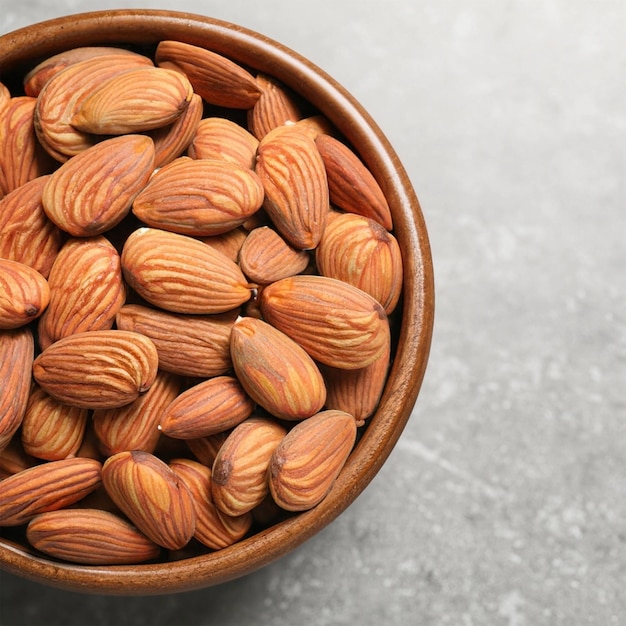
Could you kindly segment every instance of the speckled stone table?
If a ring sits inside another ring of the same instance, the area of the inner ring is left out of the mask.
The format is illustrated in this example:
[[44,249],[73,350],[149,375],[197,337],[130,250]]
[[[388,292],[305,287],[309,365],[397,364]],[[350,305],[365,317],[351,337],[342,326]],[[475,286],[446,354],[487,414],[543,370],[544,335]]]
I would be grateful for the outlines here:
[[430,230],[437,285],[437,313],[430,365],[412,418],[383,470],[350,508],[330,526],[293,553],[246,578],[201,591],[151,598],[120,598],[63,592],[0,574],[1,625],[92,625],[363,626],[620,626],[626,623],[626,304],[626,46],[626,5],[621,0],[526,2],[372,0],[295,3],[284,0],[244,1],[113,2],[109,0],[23,0],[1,4],[0,32],[71,12],[122,7],[175,8],[227,20],[267,34],[313,60],[356,96],[387,134],[412,178]]

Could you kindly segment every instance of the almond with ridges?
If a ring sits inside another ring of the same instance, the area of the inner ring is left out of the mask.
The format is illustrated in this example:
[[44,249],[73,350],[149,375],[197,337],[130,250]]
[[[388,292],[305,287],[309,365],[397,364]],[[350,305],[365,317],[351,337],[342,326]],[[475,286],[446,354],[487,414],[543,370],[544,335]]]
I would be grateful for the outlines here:
[[31,520],[26,528],[26,538],[33,547],[47,555],[57,559],[88,565],[119,565],[141,563],[158,557],[161,551],[160,547],[120,516],[108,511],[91,508],[89,509],[67,509],[42,513]]
[[258,74],[255,79],[262,93],[252,108],[247,111],[247,122],[249,131],[259,140],[276,128],[289,123],[293,124],[301,118],[301,113],[293,95],[277,80],[265,74]]
[[206,314],[223,313],[237,308],[251,297],[251,289],[239,266],[220,252],[189,236],[150,228],[140,228],[133,232],[125,242],[122,253],[122,263],[123,273],[128,283],[140,296],[153,305],[175,313]]
[[101,330],[72,334],[50,345],[33,361],[33,375],[37,383],[49,394],[60,402],[79,407],[91,409],[120,407],[130,403],[154,383],[158,365],[158,354],[151,340],[138,333],[116,330]]
[[252,417],[234,428],[221,447],[212,466],[212,482],[211,491],[214,504],[221,511],[232,516],[245,514],[261,503],[269,492],[267,477],[268,466],[273,453],[287,433],[286,429],[274,419],[262,417]]
[[275,502],[285,510],[294,511],[310,510],[325,498],[345,464],[354,446],[357,430],[354,417],[342,411],[332,410],[325,410],[293,427],[283,439],[274,452],[269,465],[268,474],[270,492]]
[[242,226],[234,229],[222,234],[197,238],[207,245],[221,252],[237,264],[239,260],[239,253],[248,233],[248,231]]
[[124,514],[133,522],[137,528],[158,545],[171,550],[179,549],[186,545],[194,535],[196,524],[196,515],[193,497],[185,484],[166,463],[150,453],[139,451],[125,451],[109,457],[102,466],[102,481],[107,493]]
[[198,438],[186,439],[185,443],[195,459],[208,467],[212,466],[219,450],[231,431],[223,431],[212,435]]
[[48,282],[38,271],[25,264],[6,259],[0,258],[0,330],[13,329],[26,325],[40,316],[48,305],[50,297],[50,290]]
[[0,459],[0,480],[10,476],[30,467],[40,464],[43,461],[26,453],[21,442],[21,438],[19,429],[6,446],[1,450]]
[[261,312],[268,322],[289,336],[300,345],[316,360],[324,364],[345,369],[357,369],[365,367],[384,354],[389,342],[390,330],[388,318],[379,302],[358,288],[336,279],[315,275],[299,275],[277,281],[263,288],[260,297]]
[[77,458],[70,458],[61,460],[47,462],[31,467],[9,477],[0,482],[0,526],[17,526],[25,523],[40,513],[61,509],[77,502],[96,489],[101,484],[101,463],[95,459]]
[[243,317],[235,324],[231,332],[231,353],[235,372],[244,389],[256,402],[277,418],[288,420],[300,420],[311,416],[322,408],[326,399],[326,390],[322,376],[316,364],[306,351],[287,335],[264,321],[250,317]]

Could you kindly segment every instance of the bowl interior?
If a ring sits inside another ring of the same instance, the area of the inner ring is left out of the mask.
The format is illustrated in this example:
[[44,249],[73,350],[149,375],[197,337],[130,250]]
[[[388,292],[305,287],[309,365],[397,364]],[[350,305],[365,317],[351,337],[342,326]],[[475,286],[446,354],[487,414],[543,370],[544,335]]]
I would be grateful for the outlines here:
[[432,333],[434,306],[433,271],[427,232],[419,203],[405,170],[383,133],[359,103],[330,76],[295,52],[268,38],[239,26],[202,16],[170,11],[138,10],[118,10],[79,14],[36,24],[0,37],[0,83],[19,84],[20,78],[39,61],[64,50],[85,45],[131,45],[148,50],[164,39],[173,39],[207,48],[224,55],[251,69],[271,75],[284,83],[331,121],[364,161],[381,185],[390,205],[395,225],[394,232],[403,253],[404,289],[394,340],[394,361],[378,410],[368,421],[368,425],[329,495],[314,509],[290,517],[230,547],[211,553],[170,562],[127,566],[81,566],[48,560],[32,553],[24,545],[0,538],[0,566],[5,570],[27,578],[61,588],[99,593],[142,595],[186,591],[220,583],[249,573],[279,558],[314,535],[341,514],[366,487],[386,460],[403,430],[414,406],[426,368]]

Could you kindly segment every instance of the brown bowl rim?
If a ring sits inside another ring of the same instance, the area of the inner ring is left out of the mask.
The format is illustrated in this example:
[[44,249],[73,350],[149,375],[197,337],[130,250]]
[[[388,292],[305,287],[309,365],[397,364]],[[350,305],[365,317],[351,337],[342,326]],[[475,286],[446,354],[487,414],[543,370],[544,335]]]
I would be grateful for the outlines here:
[[121,566],[85,566],[48,560],[32,554],[17,544],[0,540],[0,568],[24,578],[66,590],[115,595],[150,595],[194,590],[222,583],[250,573],[280,558],[309,539],[333,521],[360,495],[383,465],[397,442],[413,410],[424,376],[429,355],[434,321],[434,285],[432,259],[426,226],[419,202],[404,167],[382,131],[357,100],[323,70],[293,50],[261,34],[238,25],[202,15],[176,11],[143,9],[117,9],[74,14],[37,23],[0,36],[0,81],[5,73],[34,65],[34,61],[75,46],[118,43],[153,44],[162,39],[174,39],[209,48],[257,70],[273,75],[309,101],[328,117],[355,147],[382,186],[391,206],[396,236],[404,253],[405,283],[402,304],[402,321],[394,363],[379,408],[330,493],[316,508],[289,518],[230,547],[204,555],[164,563]]

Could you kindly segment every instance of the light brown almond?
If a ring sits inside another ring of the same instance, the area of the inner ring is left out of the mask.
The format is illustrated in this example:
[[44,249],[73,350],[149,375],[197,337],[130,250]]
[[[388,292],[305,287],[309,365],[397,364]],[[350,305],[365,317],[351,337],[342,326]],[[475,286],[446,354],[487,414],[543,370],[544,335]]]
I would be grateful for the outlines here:
[[102,468],[102,482],[107,492],[118,507],[133,523],[136,527],[155,543],[170,550],[180,549],[188,543],[194,535],[197,519],[193,498],[188,488],[178,476],[166,463],[150,453],[139,451],[125,451],[110,457],[106,460]]
[[212,314],[230,311],[238,307],[250,298],[251,291],[247,281],[237,264],[224,255],[192,237],[151,228],[140,228],[132,233],[125,242],[122,253],[122,263],[123,273],[128,283],[140,296],[153,305],[175,313]]
[[207,467],[212,467],[216,456],[221,446],[224,442],[231,431],[223,431],[209,436],[185,440],[185,443],[195,459]]
[[69,238],[58,253],[49,275],[50,302],[38,322],[39,345],[44,349],[57,340],[75,333],[97,330],[108,330],[112,328],[117,313],[126,300],[126,288],[123,282],[120,257],[116,249],[103,235],[90,238]]
[[25,264],[16,261],[0,258],[0,329],[13,329],[27,324],[39,317],[48,305],[50,297],[50,290],[48,282],[38,271]]
[[254,403],[246,393],[236,377],[224,375],[207,379],[185,390],[164,409],[160,417],[159,428],[165,435],[179,439],[191,439],[209,436],[232,428],[250,416],[255,407]]
[[234,262],[238,264],[240,250],[249,232],[244,227],[238,227],[223,234],[204,237],[198,237],[202,242],[221,252]]
[[326,398],[326,390],[322,376],[316,364],[304,349],[284,333],[264,321],[250,317],[243,317],[234,325],[231,334],[231,354],[235,372],[244,389],[256,402],[277,418],[288,420],[299,420],[304,419],[318,412],[324,405]]
[[195,159],[180,157],[156,172],[147,185],[135,198],[132,211],[141,221],[149,226],[183,234],[201,236],[215,235],[227,232],[240,225],[262,206],[264,195],[263,187],[257,175],[250,169],[225,160]]
[[289,511],[302,511],[311,509],[318,504],[326,497],[344,466],[355,443],[357,430],[354,417],[342,411],[332,410],[325,410],[310,418],[297,424],[283,439],[274,452],[269,465],[268,478],[270,492],[275,502],[281,507]]
[[388,318],[380,304],[371,296],[358,288],[336,279],[314,275],[298,275],[267,285],[262,291],[260,297],[261,312],[268,322],[288,335],[299,344],[316,360],[324,364],[345,369],[358,369],[369,365],[384,354],[389,342],[390,330]]
[[136,196],[147,183],[154,169],[154,143],[150,137],[135,133],[103,140],[67,161],[52,174],[44,189],[42,200],[44,209],[49,218],[61,229],[76,237],[94,236],[103,233],[119,223],[128,213]]
[[47,462],[31,467],[9,477],[0,482],[0,526],[16,526],[24,524],[40,513],[61,509],[78,501],[96,489],[101,484],[101,462],[92,459],[80,458],[69,458],[67,459]]
[[267,473],[270,460],[274,451],[286,435],[286,429],[272,418],[252,417],[234,428],[221,447],[213,464],[211,492],[214,504],[221,511],[232,516],[243,515],[261,503],[269,492]]
[[150,339],[138,333],[115,330],[102,330],[76,333],[59,340],[48,347],[33,361],[33,375],[37,383],[50,395],[62,403],[89,409],[114,408],[128,404],[149,388],[155,380],[158,364],[158,357],[155,346]]

